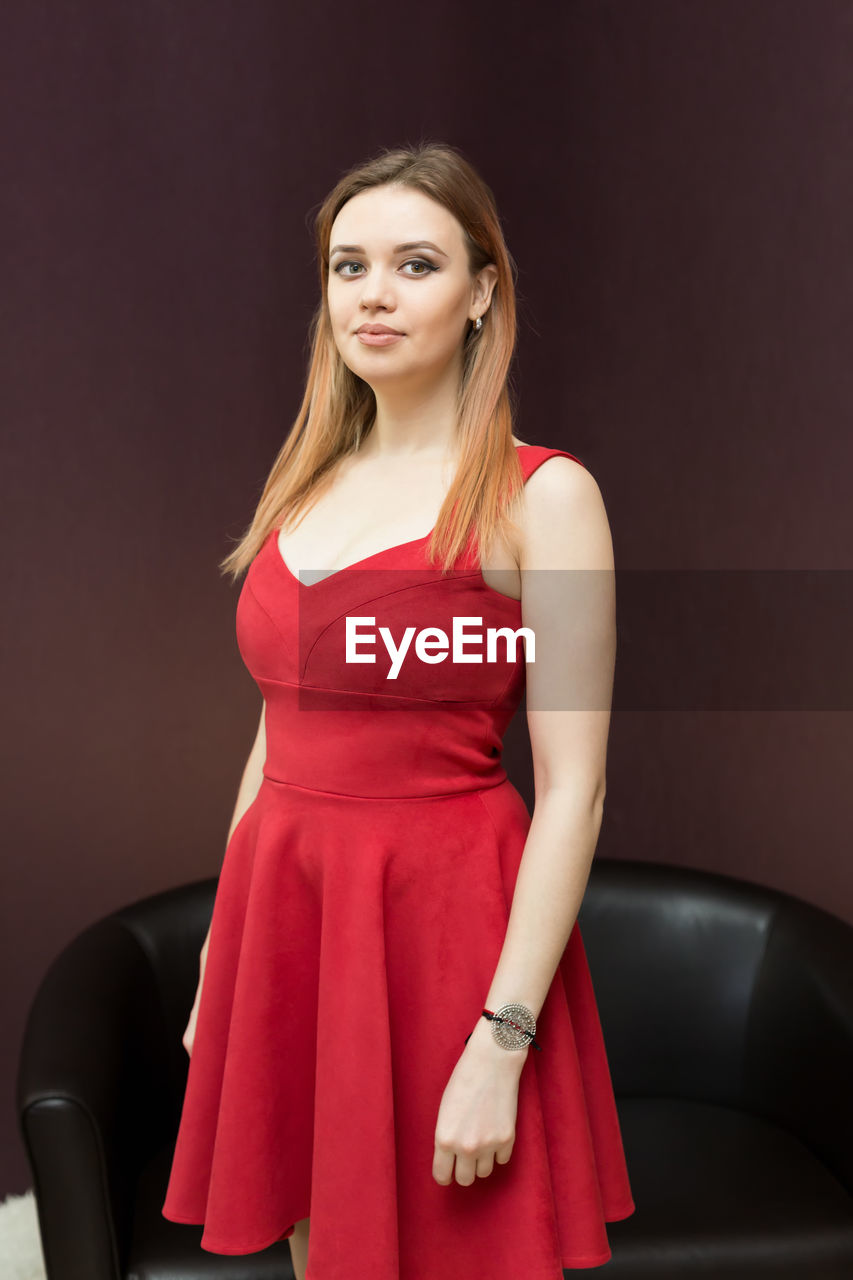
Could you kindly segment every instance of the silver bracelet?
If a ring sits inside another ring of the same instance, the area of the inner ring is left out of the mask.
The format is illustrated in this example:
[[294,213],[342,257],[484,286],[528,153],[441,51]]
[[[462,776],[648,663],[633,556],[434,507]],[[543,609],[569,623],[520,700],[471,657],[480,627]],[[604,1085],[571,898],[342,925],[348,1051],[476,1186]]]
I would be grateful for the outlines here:
[[542,1048],[535,1039],[536,1022],[532,1011],[522,1004],[515,1002],[505,1004],[495,1012],[485,1008],[481,1014],[492,1022],[492,1036],[501,1047],[510,1050],[526,1047],[531,1042],[539,1052]]

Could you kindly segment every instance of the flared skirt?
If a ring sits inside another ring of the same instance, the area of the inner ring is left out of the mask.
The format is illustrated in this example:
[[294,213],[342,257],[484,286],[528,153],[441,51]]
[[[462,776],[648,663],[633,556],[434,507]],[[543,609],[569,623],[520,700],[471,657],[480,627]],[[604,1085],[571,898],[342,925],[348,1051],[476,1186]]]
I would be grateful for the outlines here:
[[482,1010],[501,952],[531,815],[509,779],[489,788],[424,797],[376,799],[312,790],[267,778],[231,836],[217,886],[202,996],[163,1215],[174,1222],[203,1224],[202,1248],[220,1254],[254,1253],[291,1234],[296,1221],[310,1217],[308,1280],[350,1280],[356,1255],[360,1272],[376,1280],[488,1280],[522,1273],[526,1280],[560,1280],[562,1269],[600,1266],[612,1256],[604,1223],[628,1217],[634,1209],[601,1026],[579,925],[575,924],[536,1023],[541,1052],[530,1049],[520,1074],[515,1141],[510,1160],[469,1185],[440,1185],[432,1176],[435,1130],[442,1094]]

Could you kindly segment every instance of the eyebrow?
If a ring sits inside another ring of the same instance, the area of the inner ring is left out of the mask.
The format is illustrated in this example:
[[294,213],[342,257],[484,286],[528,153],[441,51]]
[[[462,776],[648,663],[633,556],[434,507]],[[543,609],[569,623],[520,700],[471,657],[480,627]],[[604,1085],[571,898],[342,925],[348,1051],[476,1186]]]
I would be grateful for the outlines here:
[[[445,257],[449,256],[435,244],[427,240],[403,243],[395,246],[392,252],[397,253],[420,248],[429,248]],[[329,254],[330,258],[337,252],[343,252],[364,253],[366,252],[362,246],[354,245],[336,245],[331,249]]]

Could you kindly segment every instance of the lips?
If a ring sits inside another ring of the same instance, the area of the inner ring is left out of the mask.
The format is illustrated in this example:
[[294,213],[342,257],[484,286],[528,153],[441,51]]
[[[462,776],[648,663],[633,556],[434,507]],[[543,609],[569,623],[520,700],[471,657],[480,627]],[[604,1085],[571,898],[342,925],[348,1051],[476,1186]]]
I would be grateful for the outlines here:
[[402,336],[401,332],[384,325],[376,324],[368,324],[360,326],[356,333],[388,334]]
[[378,332],[372,332],[365,330],[360,330],[355,333],[362,345],[375,348],[395,346],[397,341],[405,335],[401,333],[392,331]]

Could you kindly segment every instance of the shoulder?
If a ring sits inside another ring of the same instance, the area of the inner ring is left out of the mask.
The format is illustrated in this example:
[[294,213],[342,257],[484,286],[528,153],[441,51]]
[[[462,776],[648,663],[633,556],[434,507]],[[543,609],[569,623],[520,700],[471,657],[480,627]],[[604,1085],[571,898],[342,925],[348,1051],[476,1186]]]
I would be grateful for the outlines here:
[[529,476],[523,490],[521,525],[520,568],[612,568],[612,542],[604,501],[598,483],[587,467],[573,458],[555,454],[544,459]]
[[574,492],[582,493],[598,487],[590,471],[577,458],[567,456],[563,453],[549,453],[548,447],[528,446],[537,451],[526,459],[528,471],[525,487],[549,500],[548,495],[571,497]]

